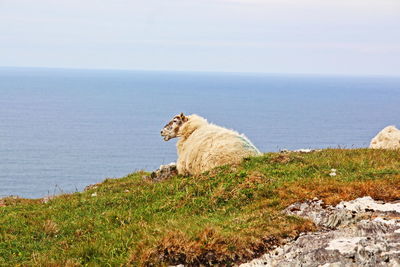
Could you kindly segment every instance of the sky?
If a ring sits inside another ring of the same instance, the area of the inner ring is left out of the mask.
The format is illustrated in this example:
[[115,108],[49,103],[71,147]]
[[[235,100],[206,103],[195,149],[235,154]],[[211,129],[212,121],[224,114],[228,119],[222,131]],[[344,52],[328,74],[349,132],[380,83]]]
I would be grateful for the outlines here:
[[0,0],[0,66],[152,70],[215,71],[234,72],[293,73],[363,75],[391,75],[400,76],[400,0],[167,0],[112,0]]

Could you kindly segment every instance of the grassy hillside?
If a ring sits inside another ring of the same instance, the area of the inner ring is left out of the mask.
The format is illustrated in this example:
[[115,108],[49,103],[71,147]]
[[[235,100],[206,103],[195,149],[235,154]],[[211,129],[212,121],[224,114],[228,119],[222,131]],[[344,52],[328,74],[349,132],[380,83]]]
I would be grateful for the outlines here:
[[[143,178],[147,173],[137,172],[120,179],[109,179],[86,192],[62,195],[45,203],[41,200],[15,199],[10,198],[0,201],[0,265],[70,266],[89,265],[137,265],[190,263],[191,265],[241,262],[259,255],[286,237],[298,235],[301,231],[311,231],[315,228],[312,223],[298,218],[283,215],[280,211],[293,202],[316,197],[324,199],[327,203],[332,204],[362,196],[369,195],[376,199],[393,200],[400,198],[400,151],[391,151],[360,149],[353,150],[330,149],[307,154],[293,153],[284,154],[269,153],[259,157],[247,159],[239,166],[224,166],[197,177],[177,177],[158,183]],[[332,168],[337,169],[337,175],[332,177],[328,174]]]

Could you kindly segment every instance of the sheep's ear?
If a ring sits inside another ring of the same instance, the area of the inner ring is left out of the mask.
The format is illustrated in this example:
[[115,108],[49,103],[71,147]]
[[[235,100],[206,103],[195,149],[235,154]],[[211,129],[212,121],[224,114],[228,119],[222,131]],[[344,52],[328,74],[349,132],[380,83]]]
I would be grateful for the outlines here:
[[185,122],[189,119],[183,114],[183,111],[180,115],[181,118],[183,122]]

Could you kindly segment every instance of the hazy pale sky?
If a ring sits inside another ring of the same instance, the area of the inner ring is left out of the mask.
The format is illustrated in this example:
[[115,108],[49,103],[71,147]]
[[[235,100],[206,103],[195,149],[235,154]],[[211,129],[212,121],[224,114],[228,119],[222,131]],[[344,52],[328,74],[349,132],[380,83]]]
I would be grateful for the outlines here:
[[288,73],[357,74],[400,75],[400,0],[147,0],[143,1],[129,0],[67,0],[0,0],[0,66],[22,66],[117,69],[213,71]]

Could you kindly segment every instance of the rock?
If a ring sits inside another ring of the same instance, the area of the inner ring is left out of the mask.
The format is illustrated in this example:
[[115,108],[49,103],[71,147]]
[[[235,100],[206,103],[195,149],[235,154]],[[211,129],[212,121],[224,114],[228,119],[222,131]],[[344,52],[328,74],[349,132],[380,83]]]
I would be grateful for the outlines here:
[[281,148],[280,153],[288,153],[292,152],[299,153],[308,153],[321,151],[321,149],[299,149],[291,151],[287,149],[282,149]]
[[378,202],[369,197],[364,197],[346,202],[342,202],[335,206],[327,206],[320,200],[315,199],[301,203],[295,203],[284,210],[286,214],[298,216],[312,220],[321,229],[317,232],[304,234],[282,246],[275,249],[259,258],[239,266],[245,267],[262,266],[341,266],[400,266],[400,203],[388,203]]
[[369,147],[375,149],[400,149],[400,130],[398,129],[394,126],[387,126],[382,130],[372,139]]
[[93,184],[89,185],[84,188],[84,191],[87,191],[93,189],[97,189],[99,184],[98,182],[97,184]]
[[53,195],[52,196],[48,195],[50,196],[47,196],[41,199],[41,202],[45,204],[52,200],[53,199],[57,197]]
[[296,149],[298,150],[294,150],[293,152],[302,153],[309,153],[315,151],[311,149]]
[[342,202],[337,205],[337,208],[341,209],[345,209],[357,212],[368,211],[377,211],[386,212],[391,211],[395,212],[400,213],[400,202],[398,203],[385,203],[376,201],[371,198],[372,197],[367,196],[367,197],[360,198],[354,199],[356,200],[346,202]]
[[318,226],[328,229],[332,229],[336,228],[340,225],[345,226],[354,222],[358,218],[359,214],[354,214],[352,211],[344,209],[337,209],[331,206],[325,206],[322,200],[313,200],[305,202],[301,203],[294,203],[284,210],[285,213],[289,215],[295,215],[300,217],[307,218],[314,222]]
[[151,173],[150,178],[154,181],[160,181],[168,179],[178,174],[175,162],[165,165],[162,165],[156,170]]

